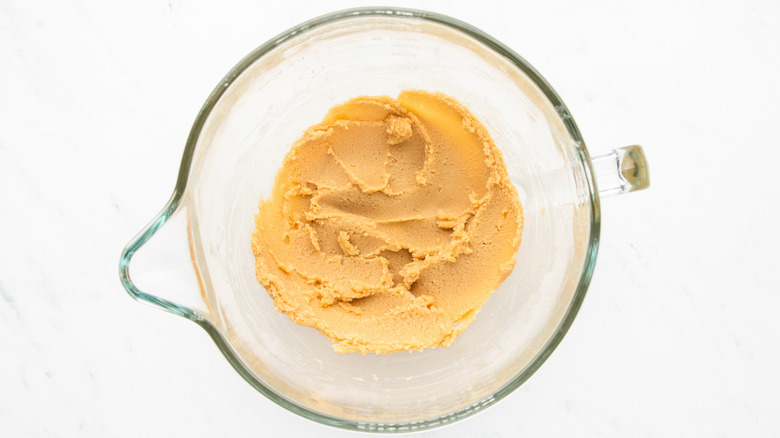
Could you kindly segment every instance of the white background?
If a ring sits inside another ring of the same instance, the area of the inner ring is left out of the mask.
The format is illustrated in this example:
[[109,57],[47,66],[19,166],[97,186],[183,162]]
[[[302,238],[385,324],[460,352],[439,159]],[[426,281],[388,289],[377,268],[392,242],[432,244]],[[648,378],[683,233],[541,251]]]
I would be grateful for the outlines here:
[[[650,164],[653,185],[649,191],[603,200],[602,246],[594,279],[579,315],[566,338],[541,370],[509,397],[484,412],[447,428],[419,434],[432,437],[511,436],[778,436],[780,432],[780,302],[779,175],[780,3],[773,1],[654,1],[645,3],[560,1],[420,1],[396,4],[440,12],[467,21],[515,49],[540,71],[568,104],[593,154],[632,143],[644,145]],[[266,400],[236,374],[204,331],[192,323],[131,300],[119,284],[116,266],[121,248],[164,205],[172,190],[184,142],[198,109],[222,76],[243,56],[274,35],[319,14],[366,3],[298,1],[266,2],[156,0],[116,2],[0,0],[0,436],[228,436],[232,437],[356,435],[306,421]]]

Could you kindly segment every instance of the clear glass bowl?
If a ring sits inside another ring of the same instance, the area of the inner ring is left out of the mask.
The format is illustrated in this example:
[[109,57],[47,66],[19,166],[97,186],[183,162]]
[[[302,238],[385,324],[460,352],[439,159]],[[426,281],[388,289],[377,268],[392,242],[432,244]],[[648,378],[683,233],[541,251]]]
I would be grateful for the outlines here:
[[[599,196],[592,170],[597,167],[602,194],[621,193],[647,187],[647,168],[639,146],[614,150],[592,163],[572,117],[555,92],[527,62],[488,35],[460,21],[429,12],[384,8],[340,11],[308,21],[272,39],[242,60],[212,92],[197,118],[188,139],[174,194],[162,212],[122,251],[119,276],[128,292],[134,297],[194,321],[206,329],[231,364],[256,389],[281,406],[310,419],[346,429],[381,432],[403,432],[440,426],[478,412],[512,392],[538,369],[564,336],[581,304],[594,267],[599,237]],[[357,95],[390,95],[409,88],[443,92],[459,100],[485,124],[501,151],[525,209],[525,229],[514,271],[488,301],[472,324],[450,347],[386,355],[336,354],[327,338],[311,328],[299,326],[275,310],[271,299],[255,278],[250,239],[259,200],[269,195],[276,172],[290,146],[309,126],[320,121],[330,107]],[[164,291],[165,299],[142,290]]]

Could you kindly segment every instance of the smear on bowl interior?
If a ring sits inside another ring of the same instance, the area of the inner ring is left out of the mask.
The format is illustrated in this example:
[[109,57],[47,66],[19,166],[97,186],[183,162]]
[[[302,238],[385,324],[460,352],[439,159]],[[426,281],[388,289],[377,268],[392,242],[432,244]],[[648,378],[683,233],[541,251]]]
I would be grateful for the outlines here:
[[252,241],[257,278],[273,299],[277,309],[299,324],[314,327],[334,341],[335,351],[388,353],[449,345],[473,320],[490,295],[513,270],[523,227],[523,212],[516,190],[509,180],[502,156],[484,126],[462,105],[444,94],[406,89],[395,99],[388,97],[358,97],[332,108],[321,123],[310,127],[292,147],[276,177],[272,193],[259,204]]

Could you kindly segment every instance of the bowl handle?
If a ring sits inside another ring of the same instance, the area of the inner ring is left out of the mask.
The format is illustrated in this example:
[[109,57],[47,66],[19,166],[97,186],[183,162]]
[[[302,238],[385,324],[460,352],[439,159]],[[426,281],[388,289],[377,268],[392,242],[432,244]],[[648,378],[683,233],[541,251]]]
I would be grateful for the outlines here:
[[593,168],[597,187],[600,197],[608,197],[645,189],[650,186],[649,171],[646,157],[641,146],[633,145],[612,150],[605,154],[592,157]]
[[[174,195],[165,208],[122,250],[119,266],[119,277],[126,291],[135,299],[146,302],[169,312],[199,323],[206,321],[209,312],[204,299],[203,281],[195,259],[191,236],[192,228],[186,209]],[[164,291],[168,299],[143,291],[139,284],[148,290]],[[131,279],[131,260],[133,275]]]

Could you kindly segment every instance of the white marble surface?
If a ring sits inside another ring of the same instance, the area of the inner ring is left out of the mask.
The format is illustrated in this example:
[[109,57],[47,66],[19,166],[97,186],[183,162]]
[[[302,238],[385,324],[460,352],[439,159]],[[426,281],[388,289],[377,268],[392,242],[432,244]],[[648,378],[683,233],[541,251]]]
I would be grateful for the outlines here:
[[[515,393],[478,416],[420,436],[777,436],[780,432],[780,321],[779,240],[777,227],[780,199],[777,182],[780,54],[780,3],[773,1],[658,1],[628,4],[622,1],[449,2],[424,0],[399,4],[438,11],[468,21],[514,48],[544,74],[568,105],[593,153],[632,143],[643,144],[651,164],[653,187],[648,191],[603,201],[602,247],[590,292],[569,334],[543,368]],[[116,265],[121,248],[164,204],[172,190],[184,141],[200,105],[222,76],[250,50],[285,29],[321,13],[361,4],[347,1],[223,2],[168,0],[114,2],[2,0],[0,10],[0,436],[245,436],[354,435],[301,419],[260,396],[235,373],[203,331],[194,324],[131,300],[119,284]]]

